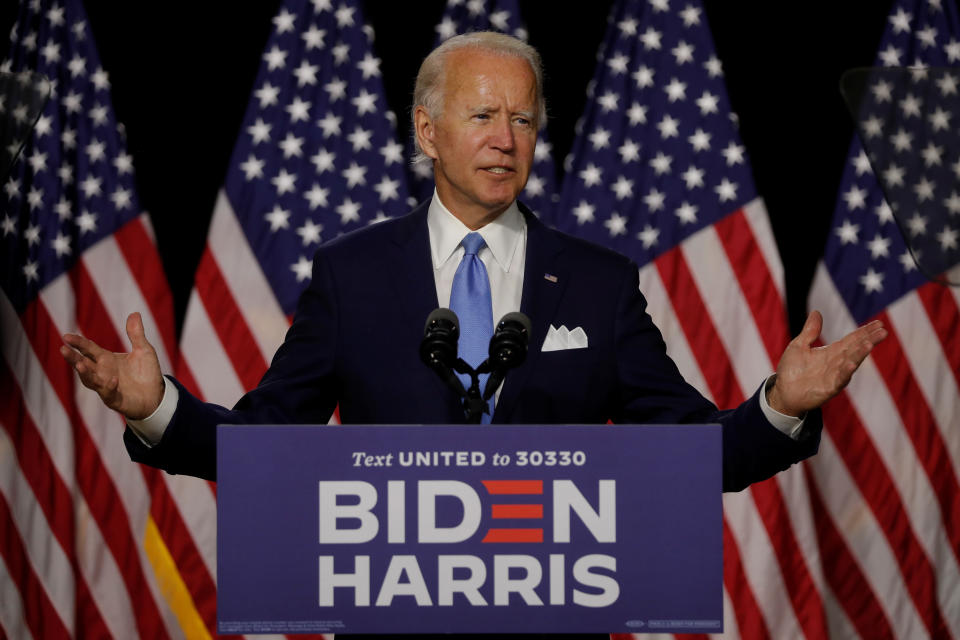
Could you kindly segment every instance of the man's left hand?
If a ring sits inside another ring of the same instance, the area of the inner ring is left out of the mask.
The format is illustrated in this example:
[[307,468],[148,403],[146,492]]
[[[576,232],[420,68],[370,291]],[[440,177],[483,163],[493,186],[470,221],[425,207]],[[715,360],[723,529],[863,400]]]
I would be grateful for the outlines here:
[[820,335],[823,321],[820,312],[812,311],[809,316],[800,334],[790,342],[778,363],[776,380],[767,397],[770,407],[783,414],[793,416],[802,416],[808,411],[817,408],[836,395],[848,384],[853,374],[873,348],[877,344],[887,337],[888,333],[880,321],[874,321],[854,331],[828,346],[813,347]]

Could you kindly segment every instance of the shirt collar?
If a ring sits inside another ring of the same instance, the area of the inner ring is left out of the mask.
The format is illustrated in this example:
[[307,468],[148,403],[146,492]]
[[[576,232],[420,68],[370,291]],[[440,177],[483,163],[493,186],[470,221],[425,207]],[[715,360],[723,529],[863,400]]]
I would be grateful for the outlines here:
[[[509,273],[519,244],[525,237],[526,223],[515,200],[504,212],[493,221],[478,230],[492,254],[496,263],[504,272]],[[444,206],[435,190],[428,210],[427,219],[434,268],[439,269],[456,251],[465,235],[472,232]]]

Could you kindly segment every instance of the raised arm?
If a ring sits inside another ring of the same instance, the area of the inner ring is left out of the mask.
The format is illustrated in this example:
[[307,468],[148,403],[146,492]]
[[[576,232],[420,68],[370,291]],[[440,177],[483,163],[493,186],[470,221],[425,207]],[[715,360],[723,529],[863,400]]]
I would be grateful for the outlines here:
[[115,353],[106,350],[87,338],[74,334],[65,334],[63,338],[65,345],[60,347],[60,351],[65,360],[76,370],[83,385],[97,393],[106,406],[117,411],[129,419],[142,419],[153,413],[163,399],[164,383],[159,361],[153,346],[146,339],[140,313],[131,313],[126,322],[126,331],[132,347],[130,353]]

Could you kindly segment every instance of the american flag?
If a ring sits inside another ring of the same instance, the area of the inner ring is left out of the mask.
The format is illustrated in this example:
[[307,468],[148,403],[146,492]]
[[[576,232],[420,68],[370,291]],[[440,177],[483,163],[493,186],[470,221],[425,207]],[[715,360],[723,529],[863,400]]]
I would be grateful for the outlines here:
[[[394,115],[386,108],[379,61],[372,49],[373,32],[365,23],[357,1],[286,0],[277,12],[248,108],[212,218],[205,247],[188,304],[180,345],[183,356],[176,376],[201,399],[232,407],[245,391],[256,386],[283,339],[300,293],[309,282],[313,254],[320,243],[344,233],[408,211],[405,162],[402,145],[396,140]],[[211,487],[195,493],[193,526],[204,534],[197,551],[202,561],[186,583],[195,607],[212,633],[215,615],[215,495]]]
[[[955,142],[960,114],[954,109],[960,84],[960,19],[956,2],[896,0],[877,57],[877,67],[913,67],[900,73],[903,83],[891,82],[891,72],[881,70],[870,76],[858,114],[858,128],[871,150],[886,140],[895,152],[872,166],[858,139],[852,143],[825,252],[815,276],[808,305],[825,313],[824,340],[832,340],[854,326],[879,317],[890,330],[890,336],[874,350],[846,391],[824,408],[825,431],[819,455],[807,467],[817,539],[824,557],[823,572],[830,594],[824,605],[838,621],[835,627],[850,637],[960,638],[960,334],[960,290],[927,279],[914,262],[903,236],[920,252],[920,261],[937,267],[936,278],[952,266],[954,283],[958,280],[960,213],[960,150]],[[888,189],[889,205],[883,197],[874,169]],[[903,222],[899,230],[890,205]]]
[[[782,267],[764,206],[757,194],[726,93],[721,62],[717,59],[703,9],[696,0],[619,0],[615,5],[572,153],[568,159],[557,223],[562,229],[609,246],[633,258],[639,266],[641,288],[673,358],[688,381],[722,408],[732,408],[751,396],[773,370],[789,339]],[[724,494],[724,636],[732,638],[824,638],[832,629],[823,604],[825,588],[804,470],[798,466],[737,494]]]
[[181,344],[186,366],[180,374],[204,399],[231,407],[246,390],[255,387],[285,334],[299,295],[309,282],[313,254],[319,244],[338,235],[408,211],[404,147],[396,140],[396,117],[386,107],[379,61],[372,49],[373,30],[365,24],[358,2],[287,0],[277,13],[244,121],[216,206],[188,307]]
[[[477,31],[498,31],[526,41],[527,36],[517,0],[448,0],[442,19],[435,27],[437,35],[435,47],[455,35]],[[547,137],[546,122],[542,124],[538,137],[533,166],[527,183],[520,198],[537,216],[546,221],[551,220],[557,198],[556,175],[551,144]],[[432,196],[434,186],[432,164],[420,164],[412,167],[410,181],[411,189],[420,201]]]
[[[0,550],[0,636],[15,638],[182,638],[188,631],[187,620],[178,619],[169,603],[176,596],[184,569],[170,561],[193,543],[188,514],[174,483],[157,471],[131,464],[122,444],[123,420],[80,384],[58,352],[63,332],[82,332],[110,350],[127,350],[123,324],[128,312],[139,309],[165,369],[175,366],[172,303],[146,214],[141,212],[135,195],[133,165],[111,105],[109,80],[100,62],[80,0],[22,2],[11,37],[11,49],[0,70],[11,73],[37,71],[52,82],[52,95],[0,195],[0,252],[2,256],[0,307]],[[23,106],[4,102],[0,117],[21,118]]]

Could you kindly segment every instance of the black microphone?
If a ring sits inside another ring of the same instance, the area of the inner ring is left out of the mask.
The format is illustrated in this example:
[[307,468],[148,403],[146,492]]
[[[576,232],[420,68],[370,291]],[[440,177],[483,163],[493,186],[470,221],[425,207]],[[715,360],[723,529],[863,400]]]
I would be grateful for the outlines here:
[[531,320],[522,312],[510,312],[501,319],[490,342],[488,364],[492,371],[485,388],[483,397],[486,401],[493,395],[502,382],[508,370],[520,366],[525,360],[528,350],[529,336],[532,330]]
[[421,360],[432,369],[449,385],[462,396],[466,393],[462,383],[452,371],[457,359],[459,332],[459,322],[455,313],[451,309],[441,307],[430,313],[425,324],[424,334],[419,351]]

